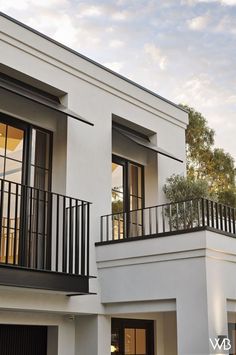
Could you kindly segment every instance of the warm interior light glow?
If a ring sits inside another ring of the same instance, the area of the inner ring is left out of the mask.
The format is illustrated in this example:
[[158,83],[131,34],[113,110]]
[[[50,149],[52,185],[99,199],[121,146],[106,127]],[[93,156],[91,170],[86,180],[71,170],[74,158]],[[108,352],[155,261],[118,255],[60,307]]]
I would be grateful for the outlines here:
[[117,352],[116,351],[116,347],[113,345],[111,345],[111,353]]

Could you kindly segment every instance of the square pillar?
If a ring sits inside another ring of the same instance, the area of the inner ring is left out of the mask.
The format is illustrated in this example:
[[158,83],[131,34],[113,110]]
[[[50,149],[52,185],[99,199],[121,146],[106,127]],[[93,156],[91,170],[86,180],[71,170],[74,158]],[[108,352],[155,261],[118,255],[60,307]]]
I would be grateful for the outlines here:
[[111,318],[107,316],[99,315],[84,315],[82,316],[78,316],[76,320],[76,328],[75,332],[76,342],[75,340],[76,355],[110,355],[111,343]]

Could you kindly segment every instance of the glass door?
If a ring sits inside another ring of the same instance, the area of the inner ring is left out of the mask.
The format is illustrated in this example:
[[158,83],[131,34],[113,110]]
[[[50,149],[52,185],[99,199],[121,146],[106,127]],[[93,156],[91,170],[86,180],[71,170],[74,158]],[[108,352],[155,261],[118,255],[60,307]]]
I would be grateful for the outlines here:
[[113,226],[112,227],[113,239],[122,239],[126,237],[138,236],[142,234],[143,219],[144,195],[144,167],[141,165],[113,155],[112,160],[112,212],[113,216],[112,221]]
[[0,229],[1,233],[0,244],[0,262],[9,264],[20,265],[37,268],[43,268],[45,263],[42,257],[45,253],[46,238],[48,238],[47,245],[49,245],[49,233],[45,225],[50,226],[50,194],[45,191],[50,191],[51,175],[51,133],[21,121],[2,114],[0,114],[0,186],[1,190],[0,205]]
[[112,319],[112,324],[111,347],[111,354],[116,355],[154,355],[154,348],[153,325],[153,321],[148,320],[126,319]]

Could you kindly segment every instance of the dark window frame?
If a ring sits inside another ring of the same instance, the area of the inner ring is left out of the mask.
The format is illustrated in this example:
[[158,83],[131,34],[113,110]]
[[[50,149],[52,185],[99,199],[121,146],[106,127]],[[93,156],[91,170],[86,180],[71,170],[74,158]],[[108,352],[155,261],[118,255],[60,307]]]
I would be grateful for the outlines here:
[[[0,122],[23,130],[24,134],[22,166],[22,173],[21,184],[23,185],[30,186],[31,168],[32,167],[31,160],[32,133],[33,129],[39,130],[48,134],[49,135],[49,139],[48,176],[48,187],[46,191],[51,191],[52,179],[52,167],[53,145],[53,133],[50,131],[33,124],[5,114],[0,111]],[[21,206],[20,210],[22,214],[20,218],[22,225],[20,229],[21,233],[19,237],[19,254],[20,256],[19,261],[19,265],[24,266],[26,259],[26,248],[27,240],[25,237],[24,229],[25,223],[25,212],[29,209],[27,195],[21,199]],[[49,244],[48,253],[50,253],[51,247]],[[51,218],[51,214],[49,212],[48,218]],[[31,186],[37,190],[37,187]],[[24,193],[25,189],[21,192]],[[50,203],[50,201],[47,202]]]
[[124,170],[123,177],[123,185],[124,211],[122,212],[130,212],[130,196],[131,196],[130,192],[130,188],[129,173],[130,165],[134,165],[140,167],[141,169],[141,183],[142,195],[141,197],[133,195],[134,196],[142,199],[142,204],[141,208],[145,208],[145,195],[144,166],[141,164],[133,161],[126,158],[124,158],[114,154],[112,154],[112,163],[115,163],[119,165],[122,165]]
[[22,179],[21,184],[26,185],[30,185],[30,181],[31,167],[35,164],[31,164],[31,154],[32,132],[33,129],[39,130],[48,134],[49,136],[49,158],[48,156],[49,162],[48,169],[42,169],[47,170],[49,174],[48,179],[48,191],[51,191],[52,181],[53,147],[53,132],[39,126],[26,121],[24,121],[18,118],[13,117],[4,113],[0,112],[0,122],[23,130],[24,132],[24,138],[23,157],[22,162],[23,166],[22,173]]
[[147,334],[146,343],[146,349],[148,355],[154,355],[154,321],[152,320],[140,319],[134,319],[116,318],[112,318],[111,321],[111,333],[112,333],[116,330],[120,331],[119,332],[119,352],[114,354],[121,355],[123,355],[125,350],[125,345],[124,332],[125,328],[144,329],[146,329]]
[[124,237],[126,238],[130,236],[131,226],[131,214],[132,210],[130,208],[131,202],[130,204],[131,199],[130,188],[130,166],[133,165],[141,168],[141,185],[142,195],[141,197],[133,195],[131,196],[136,196],[137,200],[141,199],[142,200],[141,207],[137,208],[139,210],[141,209],[142,211],[140,227],[143,229],[143,222],[144,218],[143,214],[143,210],[145,207],[145,195],[144,166],[141,164],[125,158],[112,154],[112,163],[115,163],[119,165],[123,166],[123,201],[123,211],[119,212],[118,214],[126,213],[126,221],[124,224]]

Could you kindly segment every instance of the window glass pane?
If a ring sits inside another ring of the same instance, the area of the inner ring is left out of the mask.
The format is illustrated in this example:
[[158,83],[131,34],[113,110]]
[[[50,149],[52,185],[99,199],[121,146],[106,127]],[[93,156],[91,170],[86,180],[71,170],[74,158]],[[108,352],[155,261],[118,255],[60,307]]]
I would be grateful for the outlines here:
[[123,212],[124,208],[123,209],[124,205],[123,186],[123,166],[115,163],[112,163],[112,213],[116,213]]
[[0,178],[3,179],[4,179],[4,158],[0,157]]
[[14,127],[8,125],[7,130],[7,138],[6,155],[7,157],[18,160],[18,161],[22,161],[23,157],[23,145],[24,135],[24,131]]
[[32,166],[31,169],[31,174],[30,185],[36,188],[43,190],[48,190],[49,186],[48,187],[48,182],[49,178],[48,171],[37,167]]
[[112,163],[112,190],[119,191],[119,192],[123,192],[123,166],[121,165],[115,164],[117,163]]
[[129,328],[125,328],[124,334],[125,338],[125,355],[135,355],[135,329]]
[[144,208],[143,207],[143,199],[142,198],[138,198],[138,209]]
[[33,129],[32,132],[31,156],[31,164],[35,165],[39,167],[49,169],[49,157],[50,159],[49,152],[49,134],[46,132],[41,131],[37,129]]
[[113,239],[123,239],[124,237],[124,216],[121,212],[121,214],[115,215],[113,217],[113,221],[112,225],[113,231]]
[[6,131],[6,125],[2,123],[0,123],[0,153],[1,155],[5,155],[5,147]]
[[123,212],[124,208],[123,209],[124,203],[123,193],[119,193],[115,191],[112,191],[112,213],[119,213]]
[[138,209],[138,198],[133,196],[130,196],[130,210],[133,210]]
[[131,211],[129,217],[129,236],[134,237],[141,235],[142,231],[142,214],[143,214],[142,210],[133,210],[135,211]]
[[138,196],[141,197],[143,196],[143,189],[142,174],[142,169],[140,166],[138,169]]
[[141,355],[146,354],[146,329],[136,329],[136,355]]
[[132,164],[130,164],[130,194],[133,195],[138,196],[138,167]]
[[22,163],[18,162],[15,161],[10,159],[6,159],[5,175],[5,179],[11,181],[18,183],[21,183],[22,179]]

